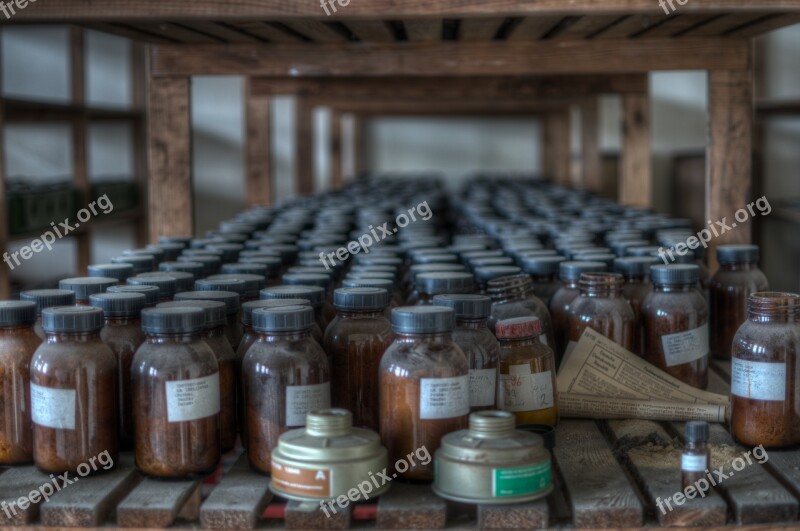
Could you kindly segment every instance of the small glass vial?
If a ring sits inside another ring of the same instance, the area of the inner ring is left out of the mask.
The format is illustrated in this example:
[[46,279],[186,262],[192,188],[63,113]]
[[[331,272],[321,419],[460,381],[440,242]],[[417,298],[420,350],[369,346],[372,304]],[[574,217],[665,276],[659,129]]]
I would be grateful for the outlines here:
[[549,305],[554,331],[556,347],[556,361],[559,366],[568,343],[568,321],[569,305],[580,294],[579,281],[581,273],[596,272],[602,272],[606,270],[605,264],[601,262],[582,262],[568,261],[559,263],[559,278],[563,285],[554,293]]
[[555,358],[552,349],[540,341],[539,337],[542,332],[540,319],[532,316],[526,316],[501,321],[497,323],[496,333],[500,344],[500,354],[498,392],[497,402],[500,409],[514,413],[518,424],[540,424],[555,426],[558,421],[558,413]]
[[173,298],[177,290],[177,280],[173,277],[162,274],[155,276],[136,276],[127,279],[127,285],[137,286],[138,285],[147,285],[159,287],[159,302],[170,302]]
[[556,278],[559,272],[560,264],[567,259],[561,256],[542,256],[540,257],[529,257],[524,259],[522,264],[524,272],[531,276],[533,284],[533,293],[548,306],[554,294],[563,284]]
[[133,271],[134,269],[132,265],[119,263],[119,264],[110,263],[106,264],[99,264],[89,265],[87,269],[87,273],[89,277],[98,277],[113,278],[117,280],[120,285],[124,285],[127,278],[134,276]]
[[551,316],[547,307],[540,299],[533,294],[533,286],[531,277],[526,274],[515,275],[515,276],[498,278],[489,281],[487,292],[493,302],[491,314],[488,320],[488,325],[493,332],[498,321],[520,317],[534,316],[540,320],[542,331],[538,339],[551,348],[555,349],[555,336],[552,326]]
[[33,459],[33,449],[30,390],[30,362],[41,341],[33,329],[37,316],[37,304],[31,301],[0,301],[0,466],[30,463]]
[[321,324],[320,326],[324,334],[329,324],[336,316],[336,312],[332,304],[333,296],[333,283],[332,276],[327,274],[309,274],[289,274],[283,275],[282,280],[283,285],[290,286],[317,286],[325,289],[325,299],[322,305],[322,315],[324,322],[324,326]]
[[31,362],[31,409],[33,424],[34,458],[37,468],[48,473],[76,472],[79,466],[105,452],[116,462],[118,455],[117,392],[117,365],[114,353],[99,337],[103,324],[103,312],[100,308],[72,306],[44,309],[42,316],[47,341],[39,346]]
[[131,371],[133,358],[137,350],[146,340],[141,328],[140,313],[144,308],[145,298],[143,294],[131,292],[129,293],[108,293],[91,295],[90,300],[92,306],[103,310],[104,326],[99,335],[105,344],[109,346],[116,357],[117,363],[118,418],[121,450],[132,450],[134,445],[133,432],[134,427]]
[[657,259],[653,257],[625,257],[616,259],[613,264],[614,272],[622,274],[624,279],[622,290],[624,298],[630,303],[633,310],[635,319],[634,342],[633,352],[643,358],[644,354],[642,345],[644,340],[641,312],[642,303],[653,290],[650,277],[650,267],[658,263]]
[[63,279],[59,281],[59,289],[68,290],[75,292],[75,304],[79,306],[89,306],[89,297],[93,294],[103,293],[109,288],[117,285],[118,281],[114,278],[100,277],[76,277],[74,278]]
[[419,295],[416,305],[430,305],[434,296],[441,294],[460,294],[473,293],[475,290],[473,275],[466,272],[437,272],[420,274],[416,276],[416,290]]
[[331,364],[332,406],[353,412],[353,425],[378,431],[380,418],[378,377],[381,357],[394,339],[391,323],[385,316],[385,309],[388,305],[389,294],[385,289],[364,287],[360,288],[341,288],[334,291],[334,304],[338,313],[325,332],[324,347]]
[[34,326],[34,330],[36,334],[42,341],[47,339],[41,324],[41,315],[43,310],[47,308],[61,306],[71,306],[75,305],[75,294],[72,290],[52,289],[45,289],[43,290],[36,290],[24,291],[20,293],[20,300],[34,302],[36,305],[37,318]]
[[714,358],[723,359],[731,359],[731,350],[735,334],[739,328],[747,319],[748,298],[752,293],[768,291],[768,280],[757,265],[759,256],[759,247],[755,245],[722,245],[717,248],[717,257],[720,267],[710,282],[710,325],[711,353]]
[[203,477],[215,471],[220,458],[220,378],[218,364],[213,352],[204,340],[205,314],[202,309],[189,307],[144,309],[142,313],[142,328],[148,339],[135,353],[132,376],[134,401],[136,466],[141,472],[152,477],[170,479]]
[[[469,405],[469,365],[466,356],[453,340],[455,313],[451,308],[439,306],[399,307],[392,312],[392,326],[397,338],[383,355],[380,365],[380,429],[381,439],[387,447],[390,463],[395,463],[424,445],[431,454],[439,448],[442,437],[448,433],[466,428],[468,423]],[[396,471],[399,476],[412,480],[433,480],[433,462],[426,465],[417,463],[404,472]]]
[[579,281],[580,289],[580,294],[570,305],[569,309],[567,338],[568,344],[565,353],[569,352],[574,344],[578,342],[586,328],[590,328],[626,349],[632,352],[634,341],[635,317],[632,307],[622,294],[622,288],[624,281],[622,275],[614,273],[583,273]]
[[709,342],[708,319],[708,306],[698,287],[700,269],[696,265],[678,264],[676,265],[656,265],[651,268],[651,279],[656,289],[645,298],[641,310],[642,324],[644,329],[643,356],[649,362],[682,381],[697,388],[704,389],[708,382]]
[[328,324],[324,316],[325,294],[324,288],[317,286],[285,285],[266,288],[260,292],[260,299],[265,300],[288,299],[304,299],[311,305],[314,310],[315,318],[315,326],[312,327],[312,334],[318,341],[321,346],[323,343],[324,331]]
[[455,342],[467,356],[469,365],[470,412],[484,410],[496,409],[497,385],[497,377],[500,354],[500,346],[494,334],[488,329],[487,322],[491,309],[491,300],[488,296],[473,294],[448,294],[446,295],[436,295],[433,300],[434,305],[454,308],[456,321],[453,336]]
[[131,286],[125,285],[123,286],[113,286],[107,289],[107,293],[138,293],[145,296],[144,308],[150,308],[155,306],[159,301],[159,288],[155,286],[145,285],[133,285]]
[[174,301],[204,300],[223,302],[226,307],[226,322],[224,328],[225,334],[232,348],[237,349],[241,341],[244,334],[243,326],[240,320],[241,310],[240,298],[239,294],[231,291],[218,291],[210,290],[208,291],[196,291],[184,292],[175,294]]
[[750,295],[748,306],[748,317],[734,336],[731,372],[731,431],[734,438],[745,445],[778,448],[800,443],[800,326],[800,294],[771,292],[761,292]]
[[223,454],[235,448],[237,430],[236,421],[236,405],[237,389],[240,378],[239,370],[240,366],[236,353],[226,338],[224,330],[226,308],[224,303],[217,301],[186,301],[161,303],[156,308],[167,308],[190,307],[203,309],[205,316],[205,332],[203,338],[214,354],[219,368],[220,408],[219,416],[220,434],[220,450]]
[[681,456],[681,477],[682,489],[686,489],[690,486],[694,486],[696,482],[706,477],[707,471],[711,466],[710,451],[708,444],[709,434],[709,427],[707,422],[703,421],[690,421],[685,424],[684,433],[685,444]]
[[250,464],[255,470],[265,473],[271,472],[271,452],[277,446],[280,435],[292,428],[305,426],[306,414],[312,410],[329,408],[331,392],[328,358],[322,348],[311,336],[311,328],[314,322],[314,311],[307,306],[274,307],[253,310],[253,327],[259,335],[258,341],[246,352],[242,367],[242,377],[244,401],[248,456]]

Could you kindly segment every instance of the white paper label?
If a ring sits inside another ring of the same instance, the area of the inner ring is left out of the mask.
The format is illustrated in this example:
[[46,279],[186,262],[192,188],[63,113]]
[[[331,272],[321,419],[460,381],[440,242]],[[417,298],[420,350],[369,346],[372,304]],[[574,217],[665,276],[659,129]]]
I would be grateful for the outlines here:
[[509,374],[500,376],[499,399],[499,405],[504,410],[513,412],[532,411],[550,408],[554,406],[552,375],[550,371],[532,374],[529,363],[509,366]]
[[732,380],[731,389],[732,394],[740,397],[759,400],[783,401],[787,400],[786,389],[786,363],[758,362],[732,358],[731,375]]
[[320,384],[293,386],[287,386],[286,391],[286,425],[289,427],[301,427],[306,425],[306,416],[309,411],[320,409],[326,409],[330,408],[331,391],[330,390],[330,381]]
[[681,465],[681,470],[692,472],[700,472],[705,471],[708,466],[706,455],[698,455],[682,454]]
[[707,356],[709,352],[709,328],[707,323],[701,326],[692,330],[665,335],[661,337],[663,351],[666,364],[669,367],[689,363]]
[[62,389],[46,387],[31,383],[31,409],[32,421],[41,426],[58,429],[74,430],[76,423],[76,391],[72,389]]
[[420,378],[420,418],[424,420],[452,418],[467,415],[470,407],[469,394],[469,375],[446,378]]
[[472,369],[469,375],[469,397],[470,407],[479,407],[494,406],[496,398],[496,381],[497,369]]
[[166,387],[168,422],[186,422],[209,417],[220,413],[220,393],[219,372],[209,376],[187,380],[167,381]]

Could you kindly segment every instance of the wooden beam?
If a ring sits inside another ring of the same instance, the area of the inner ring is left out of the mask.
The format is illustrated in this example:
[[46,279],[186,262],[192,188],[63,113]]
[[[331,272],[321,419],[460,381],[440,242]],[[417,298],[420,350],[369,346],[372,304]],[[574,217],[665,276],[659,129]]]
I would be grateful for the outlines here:
[[418,20],[404,20],[403,23],[408,40],[412,42],[435,42],[441,40],[442,34],[442,20],[420,19]]
[[684,39],[644,39],[636,41],[635,47],[628,39],[613,39],[601,41],[585,40],[570,42],[467,42],[364,44],[302,44],[158,45],[153,47],[152,62],[154,76],[240,75],[244,72],[251,76],[279,77],[382,76],[470,76],[643,73],[648,71],[705,69],[734,70],[746,68],[743,58],[749,45],[749,40],[732,38],[688,38]]
[[157,241],[158,236],[181,235],[190,235],[194,234],[193,215],[191,135],[190,96],[190,79],[185,78],[151,78],[149,89],[148,121],[149,135],[149,212],[151,241]]
[[751,227],[749,223],[737,222],[734,217],[737,210],[746,208],[750,200],[752,159],[753,103],[753,80],[750,68],[736,71],[710,71],[709,76],[709,99],[710,143],[707,152],[708,165],[706,179],[706,217],[713,223],[725,219],[732,229],[711,240],[709,250],[709,267],[713,275],[717,268],[716,247],[721,244],[746,243],[751,242]]
[[570,185],[570,166],[571,162],[570,149],[570,119],[569,112],[565,110],[561,112],[552,112],[545,115],[543,126],[544,149],[543,158],[543,166],[545,174],[548,178],[559,184],[566,186]]
[[581,123],[581,154],[583,187],[598,194],[603,190],[601,157],[599,147],[599,107],[597,98],[588,98],[580,103]]
[[[89,123],[85,113],[81,113],[71,120],[72,130],[73,170],[73,184],[80,194],[80,206],[86,205],[90,200],[90,187],[88,171],[88,133]],[[84,29],[73,27],[70,31],[70,66],[71,104],[81,107],[86,105],[86,94],[85,81],[86,77],[85,58],[85,42]],[[76,266],[78,276],[83,275],[91,262],[91,231],[83,231],[75,234],[77,262]]]
[[314,142],[313,109],[311,102],[306,97],[296,97],[295,124],[295,177],[296,193],[300,196],[310,195],[315,191],[314,164]]
[[367,137],[366,133],[367,117],[357,114],[353,114],[353,135],[352,139],[353,155],[353,177],[360,178],[368,172],[369,168],[367,161]]
[[[148,148],[147,126],[144,120],[139,119],[132,124],[133,130],[133,156],[134,178],[139,194],[140,212],[144,211],[143,200],[147,196]],[[132,93],[132,101],[134,109],[145,109],[147,100],[147,86],[148,78],[147,74],[145,45],[138,43],[131,43],[131,71]],[[144,247],[149,240],[148,219],[146,215],[142,215],[135,223],[135,235],[137,247]]]
[[[0,156],[0,206],[2,206],[2,212],[0,212],[0,252],[5,253],[9,242],[8,212],[6,192],[5,167],[5,155]],[[10,268],[5,262],[0,265],[0,300],[5,300],[10,299]],[[4,137],[5,126],[4,113],[4,103],[0,97],[0,153],[4,153],[5,148]]]
[[270,106],[271,100],[269,96],[253,93],[249,78],[246,82],[245,97],[246,115],[246,169],[245,196],[246,206],[269,205],[272,201],[271,140],[271,119]]
[[430,98],[426,100],[399,100],[395,99],[347,100],[313,100],[315,105],[325,105],[333,107],[343,112],[352,112],[361,114],[390,116],[395,115],[483,115],[530,116],[549,111],[568,108],[566,103],[543,100],[535,101],[527,100],[466,100],[458,101],[443,99]]
[[330,133],[329,152],[331,172],[330,180],[331,188],[335,190],[341,188],[344,184],[344,178],[342,168],[342,152],[343,148],[342,133],[342,112],[332,108],[330,115]]
[[623,97],[622,149],[620,163],[620,176],[618,192],[618,200],[619,204],[641,207],[651,207],[653,203],[652,193],[653,183],[650,138],[650,110],[648,93],[638,95],[628,94]]

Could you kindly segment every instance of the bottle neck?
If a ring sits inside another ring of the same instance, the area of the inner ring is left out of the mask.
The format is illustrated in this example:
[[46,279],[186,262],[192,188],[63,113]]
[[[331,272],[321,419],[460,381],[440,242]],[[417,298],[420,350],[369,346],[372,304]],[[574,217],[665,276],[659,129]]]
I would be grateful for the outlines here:
[[720,264],[720,269],[724,271],[748,271],[753,270],[757,268],[757,262],[737,262],[739,263],[725,264]]
[[637,284],[646,283],[645,279],[645,275],[624,275],[624,282],[627,284]]
[[487,318],[456,318],[456,327],[464,329],[478,330],[487,329]]
[[502,348],[512,348],[523,347],[535,344],[535,343],[540,342],[538,334],[534,336],[530,336],[519,338],[497,338]]
[[190,333],[183,332],[179,333],[146,333],[147,339],[148,342],[156,344],[183,343],[187,343],[200,340],[204,331],[199,331]]
[[338,316],[347,319],[363,319],[383,317],[385,309],[340,309],[338,309]]
[[696,284],[692,283],[693,284],[654,284],[654,292],[665,293],[691,292],[696,289]]
[[800,316],[800,295],[792,293],[770,292],[765,293],[758,293],[751,295],[748,301],[748,317],[751,321],[760,322],[796,322]]
[[210,338],[217,337],[225,337],[225,329],[224,325],[220,325],[214,326],[206,329],[206,336]]
[[311,328],[299,331],[274,332],[258,331],[258,340],[261,342],[269,342],[267,343],[283,341],[296,341],[311,338]]
[[428,333],[406,333],[398,332],[396,339],[398,342],[407,343],[414,343],[423,341],[427,343],[440,344],[444,344],[452,342],[452,332]]
[[135,325],[140,325],[140,319],[136,316],[117,316],[113,317],[105,317],[105,325],[108,326]]
[[549,283],[555,281],[555,274],[536,274],[531,276],[532,282],[540,284]]
[[563,280],[564,286],[566,288],[575,290],[579,290],[579,279],[565,279],[567,280]]
[[46,332],[46,341],[49,343],[80,342],[84,343],[97,340],[100,340],[99,330],[94,331],[74,332]]
[[518,275],[508,279],[501,279],[490,281],[487,285],[487,294],[494,300],[507,300],[511,301],[524,299],[532,293],[533,284],[531,278],[526,275]]

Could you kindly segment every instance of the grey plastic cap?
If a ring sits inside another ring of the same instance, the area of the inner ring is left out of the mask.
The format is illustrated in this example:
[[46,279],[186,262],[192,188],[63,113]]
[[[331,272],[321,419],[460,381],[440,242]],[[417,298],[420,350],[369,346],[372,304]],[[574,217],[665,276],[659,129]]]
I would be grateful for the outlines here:
[[275,308],[260,308],[253,311],[252,316],[252,326],[257,332],[266,333],[276,333],[309,330],[312,326],[315,318],[313,309],[309,306],[283,306]]
[[134,268],[131,264],[119,263],[109,263],[107,264],[99,264],[89,265],[87,269],[88,275],[90,277],[100,277],[113,278],[120,281],[134,275]]
[[630,257],[618,258],[614,261],[613,268],[614,272],[617,272],[627,276],[648,276],[650,272],[650,266],[658,263],[658,259],[651,256],[640,256],[636,257]]
[[145,307],[146,295],[134,292],[126,293],[106,293],[90,295],[90,304],[95,307],[102,309],[103,313],[106,318],[111,317],[137,317]]
[[93,307],[67,306],[65,307],[57,307],[47,308],[42,311],[42,326],[45,332],[52,333],[91,332],[100,330],[104,324],[103,311],[99,308]]
[[389,293],[386,289],[374,287],[357,287],[355,288],[340,288],[335,290],[334,295],[334,306],[338,309],[349,310],[379,310],[385,308],[389,303]]
[[351,280],[372,280],[377,279],[388,280],[392,282],[397,278],[396,274],[390,272],[380,271],[370,271],[354,272],[352,271],[347,274],[346,279]]
[[160,262],[167,260],[174,260],[186,247],[180,243],[161,243],[156,245],[148,244],[145,249],[148,250],[156,250],[164,253]]
[[177,243],[182,244],[185,248],[189,246],[192,240],[192,236],[159,236],[158,240],[159,244],[166,243]]
[[474,269],[475,276],[479,283],[484,284],[494,279],[509,276],[517,275],[522,273],[522,269],[516,266],[494,266]]
[[146,256],[150,255],[154,257],[155,265],[165,260],[166,251],[165,251],[155,247],[152,248],[138,249],[130,249],[122,251],[122,255],[127,256]]
[[283,266],[283,263],[279,257],[273,256],[257,255],[255,256],[240,256],[239,263],[264,265],[271,274],[275,275],[279,274]]
[[58,306],[70,306],[75,305],[76,299],[75,294],[72,290],[56,289],[46,289],[42,290],[34,290],[24,291],[20,293],[20,300],[34,302],[37,307],[37,314],[41,314],[42,310],[46,308]]
[[700,273],[699,266],[694,264],[676,264],[672,265],[653,265],[650,269],[650,275],[652,283],[656,285],[674,285],[695,284],[699,281]]
[[288,264],[294,261],[298,255],[299,249],[296,245],[288,244],[272,244],[259,247],[259,250],[262,250],[270,252],[277,252],[280,256],[281,260],[284,264]]
[[490,297],[484,295],[474,294],[441,294],[435,296],[432,301],[434,305],[441,306],[446,306],[452,308],[455,312],[456,319],[483,319],[488,318],[491,312],[492,301]]
[[132,265],[134,270],[133,273],[136,274],[153,271],[155,266],[155,257],[152,255],[143,255],[125,255],[111,258],[111,263],[124,263]]
[[239,312],[241,306],[240,297],[238,293],[227,291],[189,291],[176,294],[174,298],[175,301],[204,300],[223,302],[226,307],[226,313],[229,315],[234,314]]
[[228,281],[237,280],[241,280],[245,282],[245,297],[250,299],[254,298],[258,298],[258,294],[260,290],[265,288],[266,284],[266,277],[262,275],[249,274],[245,273],[237,273],[233,274],[221,274],[209,276],[206,280],[212,281],[219,280]]
[[472,274],[465,272],[437,272],[435,273],[423,273],[416,276],[415,284],[416,288],[420,293],[424,293],[432,295],[445,294],[454,291],[462,291],[474,288],[474,278]]
[[586,261],[568,261],[559,263],[559,278],[563,281],[576,281],[580,279],[581,274],[593,272],[604,272],[608,270],[607,266],[604,262]]
[[281,278],[283,285],[297,285],[318,286],[327,289],[330,284],[331,284],[332,280],[331,276],[323,274],[286,274]]
[[171,297],[175,294],[177,287],[177,280],[173,277],[165,275],[151,276],[132,277],[127,280],[127,284],[135,286],[140,285],[149,285],[159,287],[159,294],[160,298],[167,298]]
[[265,264],[257,263],[244,263],[238,262],[236,263],[230,263],[222,266],[222,273],[225,274],[242,275],[240,274],[257,275],[263,277],[268,277],[270,270]]
[[202,278],[205,271],[205,267],[204,264],[197,262],[188,262],[175,261],[173,262],[162,262],[159,266],[159,271],[168,273],[173,272],[191,273],[196,279]]
[[37,314],[37,304],[32,301],[0,301],[0,327],[12,327],[31,326],[36,322]]
[[452,332],[455,325],[455,313],[453,309],[445,306],[407,306],[393,309],[391,317],[393,330],[398,333],[416,334]]
[[659,246],[651,246],[647,245],[649,246],[631,247],[626,249],[627,256],[653,256],[657,254],[660,248]]
[[234,292],[242,296],[246,296],[248,293],[247,284],[244,280],[238,279],[218,279],[214,280],[204,279],[195,282],[195,291],[223,291]]
[[310,306],[310,302],[306,299],[298,298],[291,298],[287,299],[274,299],[250,301],[242,304],[242,324],[249,326],[253,324],[252,316],[254,310],[261,308],[274,308],[292,306]]
[[189,334],[202,331],[205,327],[205,311],[201,308],[186,306],[177,306],[179,307],[161,308],[151,308],[143,310],[141,315],[142,323],[142,330],[147,334],[175,334],[182,333]]
[[312,306],[316,307],[323,304],[325,299],[325,290],[318,286],[298,286],[293,285],[289,286],[276,286],[264,289],[260,291],[260,298],[264,300],[279,299],[296,298],[308,300]]
[[707,422],[703,421],[690,421],[685,424],[684,431],[684,437],[687,442],[704,442],[709,440],[709,426]]
[[509,256],[501,256],[497,257],[486,257],[472,258],[467,260],[471,268],[490,267],[497,266],[514,265],[514,259]]
[[354,288],[365,287],[380,288],[385,290],[390,293],[394,290],[394,281],[386,278],[348,278],[342,281],[342,287],[347,288]]
[[113,286],[108,289],[108,293],[139,293],[145,295],[145,302],[144,304],[146,308],[154,306],[158,303],[160,291],[157,286],[145,285],[128,285],[124,286]]
[[186,301],[168,302],[161,303],[156,306],[157,309],[166,308],[178,308],[189,307],[202,309],[205,313],[205,329],[211,329],[224,325],[226,321],[226,307],[224,302],[204,300],[184,300]]
[[448,263],[458,263],[458,255],[450,253],[440,253],[438,254],[427,254],[417,255],[413,257],[412,262],[415,264],[425,264]]
[[176,283],[176,293],[194,290],[195,275],[187,272],[173,271],[168,272],[162,271],[146,273],[139,274],[136,278],[165,277],[170,277],[175,279]]
[[76,300],[83,301],[87,301],[90,295],[104,292],[109,288],[118,284],[117,279],[105,277],[76,277],[59,280],[59,289],[72,290],[75,294]]
[[722,265],[730,265],[740,263],[756,263],[759,259],[759,246],[750,244],[740,244],[736,245],[724,245],[718,246],[716,251],[718,262]]
[[530,256],[522,259],[522,267],[523,271],[531,275],[557,275],[559,272],[560,264],[566,260],[566,258],[562,256]]

